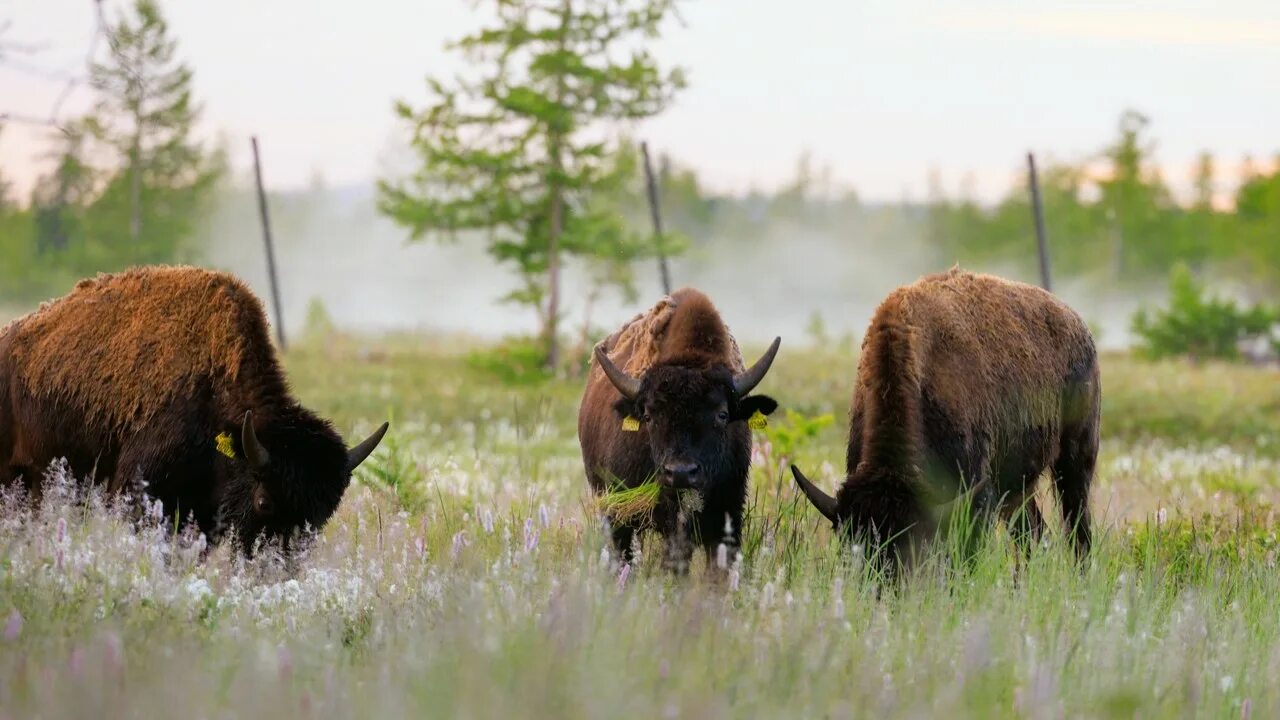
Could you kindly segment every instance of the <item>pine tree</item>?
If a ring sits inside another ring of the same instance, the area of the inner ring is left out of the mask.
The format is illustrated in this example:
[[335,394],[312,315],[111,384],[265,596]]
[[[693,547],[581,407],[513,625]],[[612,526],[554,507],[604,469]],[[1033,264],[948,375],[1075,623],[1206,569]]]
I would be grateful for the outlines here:
[[457,233],[486,238],[489,253],[500,262],[515,265],[523,285],[506,298],[538,309],[549,368],[559,365],[558,320],[561,312],[560,273],[565,257],[601,258],[634,252],[638,245],[627,245],[618,212],[593,200],[593,195],[617,184],[616,140],[608,132],[616,122],[643,119],[661,112],[684,82],[680,71],[663,71],[644,46],[672,10],[675,0],[491,0],[497,22],[450,45],[473,63],[474,76],[455,80],[427,79],[433,99],[424,109],[398,102],[396,112],[413,130],[413,146],[423,166],[411,179],[380,182],[380,209],[419,238],[429,235],[455,237]]
[[192,96],[192,70],[177,58],[177,46],[155,0],[136,0],[131,11],[120,17],[107,31],[109,53],[106,59],[90,66],[90,83],[99,98],[85,126],[94,137],[112,149],[119,172],[109,180],[94,208],[95,230],[105,239],[120,227],[128,227],[127,242],[118,242],[117,250],[133,263],[171,260],[181,242],[190,236],[203,201],[221,168],[221,157],[205,151],[191,136],[200,111]]

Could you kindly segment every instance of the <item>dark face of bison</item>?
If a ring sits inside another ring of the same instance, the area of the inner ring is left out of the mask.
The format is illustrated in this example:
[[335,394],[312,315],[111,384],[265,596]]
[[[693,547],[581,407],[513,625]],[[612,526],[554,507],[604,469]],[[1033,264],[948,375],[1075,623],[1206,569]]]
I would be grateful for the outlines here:
[[248,553],[259,539],[270,541],[281,540],[287,548],[294,534],[307,529],[318,530],[336,510],[354,469],[377,447],[389,427],[386,423],[360,444],[348,450],[328,423],[308,414],[255,431],[251,414],[247,413],[241,429],[236,456],[231,462],[222,503],[223,523],[234,525],[242,548]]
[[634,378],[615,366],[602,351],[597,350],[597,361],[622,396],[615,406],[621,422],[634,424],[624,428],[646,433],[659,484],[668,487],[704,490],[718,479],[721,470],[731,465],[734,434],[744,432],[743,424],[757,412],[768,416],[778,405],[768,396],[747,394],[763,379],[775,357],[780,343],[779,338],[752,368],[735,377],[725,366],[703,371],[675,364],[655,366],[641,378]]

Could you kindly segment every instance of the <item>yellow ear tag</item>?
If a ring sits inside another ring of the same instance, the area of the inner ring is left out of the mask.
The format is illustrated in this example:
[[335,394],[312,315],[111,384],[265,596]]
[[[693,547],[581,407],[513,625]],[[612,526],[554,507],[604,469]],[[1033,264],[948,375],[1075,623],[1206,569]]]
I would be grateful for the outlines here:
[[747,423],[750,428],[754,430],[764,430],[767,426],[767,418],[761,411],[756,410],[748,420]]
[[231,459],[236,459],[233,441],[231,436],[228,432],[223,432],[216,436],[216,447],[218,452]]
[[630,432],[637,432],[640,428],[640,421],[632,416],[628,416],[623,419],[621,427],[623,431]]

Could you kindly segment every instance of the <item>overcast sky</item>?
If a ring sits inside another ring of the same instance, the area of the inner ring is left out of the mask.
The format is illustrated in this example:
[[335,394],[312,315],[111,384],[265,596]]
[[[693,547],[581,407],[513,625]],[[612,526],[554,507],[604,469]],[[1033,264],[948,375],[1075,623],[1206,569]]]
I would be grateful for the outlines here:
[[[637,128],[635,133],[694,168],[716,189],[772,188],[792,174],[798,155],[806,149],[865,198],[885,200],[924,196],[927,171],[935,167],[952,193],[970,173],[981,197],[995,197],[1007,188],[1027,149],[1063,158],[1080,159],[1111,141],[1119,113],[1131,106],[1151,116],[1161,162],[1171,183],[1184,185],[1197,152],[1209,148],[1220,157],[1227,185],[1244,155],[1266,160],[1280,150],[1280,4],[1272,0],[1124,2],[964,1],[691,0],[655,50],[662,60],[687,67],[691,85],[666,114]],[[423,99],[423,76],[454,71],[458,61],[443,50],[443,42],[478,25],[471,1],[392,2],[388,0],[161,0],[205,106],[204,133],[223,133],[231,141],[233,162],[243,169],[249,134],[260,135],[272,187],[302,186],[318,171],[332,184],[368,183],[394,145],[393,98]],[[91,0],[0,0],[0,21],[12,21],[5,40],[39,46],[39,50],[0,68],[0,111],[47,115],[67,74],[81,74],[93,23]],[[11,126],[0,140],[0,168],[26,186],[37,171],[42,148],[34,131]],[[77,92],[65,109],[84,108],[86,96]]]

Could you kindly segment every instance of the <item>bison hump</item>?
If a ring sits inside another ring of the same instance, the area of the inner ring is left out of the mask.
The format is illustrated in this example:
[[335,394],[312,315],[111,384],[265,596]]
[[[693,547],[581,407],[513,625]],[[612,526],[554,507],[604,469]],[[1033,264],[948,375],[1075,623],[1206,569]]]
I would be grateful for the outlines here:
[[[681,340],[669,338],[669,330],[672,326],[672,321],[682,309],[688,312],[707,312],[700,306],[705,305],[711,313],[715,312],[703,295],[685,290],[662,297],[648,310],[638,314],[613,333],[597,344],[613,362],[632,376],[641,377],[665,355],[680,354],[682,349],[670,347],[674,343],[678,344]],[[745,368],[741,352],[731,333],[724,327],[730,350],[729,367],[736,372],[742,372]],[[718,314],[714,317],[719,322]]]

